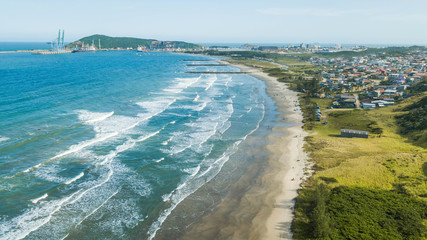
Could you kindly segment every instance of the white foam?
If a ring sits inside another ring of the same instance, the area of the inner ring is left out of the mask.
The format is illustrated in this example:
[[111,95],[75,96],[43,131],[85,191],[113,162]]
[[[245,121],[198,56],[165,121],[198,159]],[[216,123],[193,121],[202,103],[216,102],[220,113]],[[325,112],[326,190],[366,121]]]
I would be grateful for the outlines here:
[[10,140],[10,138],[2,136],[0,136],[0,142],[4,142]]
[[[153,222],[148,231],[149,236],[148,239],[151,240],[155,237],[157,232],[166,219],[176,207],[176,206],[191,194],[193,193],[207,182],[217,175],[225,162],[228,161],[230,155],[234,153],[237,147],[240,142],[233,144],[232,148],[230,148],[225,152],[221,158],[215,161],[215,172],[211,171],[211,174],[204,179],[203,180],[200,176],[206,175],[208,172],[204,171],[203,175],[197,176],[199,169],[197,169],[197,173],[193,176],[188,178],[188,180],[178,186],[175,191],[170,194],[166,195],[162,197],[165,202],[169,201],[171,202],[171,206],[163,211],[160,215],[155,222]],[[209,166],[209,170],[213,169],[213,166]]]
[[[234,153],[241,141],[237,141],[220,158],[210,164],[207,165],[205,170],[200,174],[201,166],[191,169],[184,169],[184,171],[192,174],[170,194],[162,196],[164,202],[169,201],[171,202],[171,206],[163,211],[155,222],[150,227],[148,232],[150,240],[154,238],[158,230],[165,220],[181,201],[199,188],[205,183],[217,175],[225,162],[228,161],[230,155]],[[214,108],[219,110],[214,112],[191,123],[185,124],[191,127],[191,133],[176,133],[175,137],[182,143],[187,143],[186,146],[178,150],[172,148],[171,154],[176,154],[197,144],[199,148],[217,132],[217,128],[221,127],[224,131],[229,128],[228,121],[234,111],[231,98],[223,111],[224,107]]]
[[183,169],[183,171],[189,174],[190,174],[191,177],[193,177],[198,173],[200,169],[200,165],[198,166],[193,168],[189,168]]
[[162,157],[164,158],[161,158],[155,161],[157,163],[161,162],[166,158]]
[[224,132],[228,130],[231,126],[231,122],[229,121],[227,121],[227,123],[226,121],[220,129],[218,129],[218,131],[221,135],[225,133]]
[[[93,185],[92,186],[92,181],[84,182],[79,186],[91,185],[81,189],[69,196],[60,200],[55,200],[49,201],[39,209],[31,209],[26,213],[18,217],[13,221],[20,224],[11,225],[7,231],[9,237],[6,239],[18,239],[26,237],[29,234],[39,229],[43,226],[49,223],[45,228],[52,228],[54,224],[50,223],[52,216],[58,212],[62,208],[66,205],[66,209],[75,208],[79,209],[79,204],[89,204],[93,205],[94,194],[102,193],[111,190],[112,183],[105,187],[103,186],[107,183],[109,183],[114,176],[115,171],[119,171],[118,179],[127,181],[127,185],[132,186],[132,190],[141,196],[149,195],[149,191],[141,179],[136,179],[135,174],[129,174],[126,178],[120,175],[129,170],[127,170],[123,167],[112,166],[112,161],[119,153],[127,150],[133,147],[135,143],[143,141],[158,134],[164,127],[162,129],[152,133],[147,134],[136,139],[129,139],[124,143],[116,147],[116,149],[107,154],[100,165],[106,165],[106,175],[102,174],[102,179]],[[101,204],[95,206],[90,214],[79,221],[80,222],[87,218],[104,205],[111,197],[102,202]],[[66,182],[68,184],[82,177],[85,174],[81,173],[76,177]],[[104,191],[94,191],[100,188],[103,187]],[[65,211],[59,215],[68,215]],[[67,225],[66,221],[61,223]],[[124,185],[121,182],[118,186]],[[64,230],[69,227],[64,226]],[[40,201],[36,199],[32,201]],[[73,224],[71,222],[67,224]]]
[[79,190],[69,196],[59,200],[54,200],[44,203],[38,208],[30,209],[22,215],[18,217],[11,220],[7,225],[4,222],[4,227],[0,233],[2,235],[2,239],[22,239],[29,235],[30,233],[35,231],[44,225],[49,222],[53,215],[61,209],[64,203],[71,199],[74,195],[81,191]]
[[164,202],[165,202],[169,201],[173,193],[172,191],[171,193],[163,195],[162,198]]
[[44,166],[46,167],[41,168],[36,171],[34,171],[34,176],[36,176],[42,179],[52,182],[58,183],[62,183],[66,181],[67,180],[62,177],[57,175],[58,172],[61,172],[62,169],[57,165],[53,164],[49,165]]
[[30,171],[35,169],[41,166],[43,164],[41,163],[38,164],[27,169],[21,172],[25,173],[30,172]]
[[158,98],[153,101],[137,102],[136,104],[146,110],[146,113],[142,113],[138,114],[138,117],[141,118],[141,121],[146,121],[152,118],[153,117],[158,115],[162,113],[167,109],[174,103],[176,102],[177,98]]
[[205,144],[209,139],[215,135],[218,129],[223,127],[229,119],[234,111],[231,98],[228,103],[224,109],[224,103],[214,103],[214,107],[215,111],[204,116],[192,122],[184,124],[190,127],[191,132],[174,132],[174,142],[177,142],[169,149],[163,149],[162,151],[169,154],[169,156],[174,155],[181,153],[190,148],[194,151],[199,152],[203,144]]
[[48,159],[47,161],[40,163],[25,170],[21,173],[27,173],[34,170],[51,161],[74,153],[80,152],[84,149],[91,146],[98,144],[117,136],[120,134],[130,130],[137,126],[142,121],[137,118],[122,116],[113,116],[114,112],[106,113],[98,113],[90,112],[86,110],[78,110],[77,113],[79,113],[79,117],[84,123],[92,125],[97,134],[95,138],[78,143],[79,144],[71,145],[67,150],[60,153]]
[[103,206],[104,206],[105,203],[113,197],[119,192],[119,190],[117,191],[107,198],[102,204],[95,208],[92,212],[87,215],[78,223],[74,226],[75,228],[79,225],[85,220],[92,215],[97,211]]
[[142,122],[138,118],[116,115],[109,113],[96,113],[90,112],[86,110],[78,110],[79,115],[79,119],[83,120],[87,124],[92,125],[96,134],[95,138],[81,142],[71,146],[66,150],[50,158],[46,161],[38,164],[23,171],[25,173],[32,171],[51,161],[71,154],[80,152],[84,149],[111,139],[132,129]]
[[145,135],[140,137],[135,141],[137,142],[142,142],[152,137],[157,135],[158,134],[162,131],[163,131],[166,126],[163,127],[159,130],[155,132],[148,134]]
[[173,140],[174,136],[172,136],[167,140],[162,142],[161,144],[165,146],[166,145],[167,145]]
[[199,95],[198,93],[197,95],[194,99],[193,102],[197,102],[200,96]]
[[79,110],[75,111],[79,114],[79,119],[85,123],[86,124],[91,124],[95,122],[102,121],[114,115],[114,111],[105,113],[101,112],[92,112],[85,110]]
[[[178,110],[188,109],[199,112],[206,108],[207,104],[211,102],[212,100],[210,99],[208,99],[196,105],[180,105],[172,108],[175,109],[180,109]],[[171,115],[179,116],[184,117],[185,117],[184,115],[180,115],[171,113]]]
[[258,129],[259,129],[260,125],[263,120],[265,116],[265,106],[263,104],[259,104],[262,106],[262,115],[255,128],[242,138],[242,140],[244,140]]
[[[126,135],[127,131],[156,115],[166,110],[177,98],[171,98],[163,99],[157,98],[145,105],[146,112],[135,118],[126,117],[122,119],[133,120],[129,123],[119,124],[109,128],[108,123],[113,123],[121,117],[113,115],[103,118],[92,118],[99,120],[86,122],[86,124],[95,126],[97,134],[95,139],[116,132],[127,139],[124,143],[120,145],[99,160],[98,168],[105,170],[96,181],[81,181],[66,188],[85,186],[65,201],[41,201],[37,206],[47,203],[55,205],[48,208],[37,210],[44,215],[26,219],[37,221],[23,221],[20,229],[15,228],[8,232],[26,231],[33,229],[42,222],[37,219],[45,219],[47,215],[56,214],[54,219],[48,219],[50,228],[54,228],[53,224],[67,231],[75,224],[79,224],[90,217],[100,221],[98,225],[101,229],[107,229],[114,233],[122,234],[125,229],[135,225],[140,217],[137,212],[131,209],[127,209],[130,216],[123,215],[123,217],[111,218],[103,217],[107,210],[111,208],[114,213],[113,203],[118,202],[114,207],[130,206],[135,207],[127,201],[112,199],[122,186],[129,186],[137,194],[144,196],[150,191],[136,179],[129,180],[121,175],[130,171],[117,166],[118,161],[114,161],[118,154],[133,147],[138,143],[146,140],[158,134],[161,130],[143,135],[138,138],[132,138]],[[194,168],[184,169],[189,175],[172,193],[162,196],[164,201],[171,200],[170,208],[164,210],[157,220],[151,226],[149,231],[150,239],[154,238],[157,230],[173,209],[186,197],[215,176],[229,156],[229,152],[218,159],[212,160],[211,164],[200,165]],[[223,102],[218,105],[213,105],[211,113],[207,113],[201,119],[194,121],[191,127],[193,135],[184,133],[182,137],[178,135],[169,139],[175,142],[177,146],[189,148],[195,146],[199,147],[217,133],[223,134],[230,126],[229,119],[233,112],[232,102],[226,106]],[[73,216],[69,223],[56,222],[59,214],[63,220],[63,216]],[[71,210],[79,210],[84,208],[86,212],[76,217]],[[217,84],[208,89],[210,94],[218,90]],[[56,210],[57,203],[64,208],[60,213]],[[38,231],[46,231],[47,225]],[[10,239],[15,239],[14,235],[8,235]],[[157,164],[166,158],[156,160]],[[208,146],[213,146],[205,143],[204,149]],[[125,177],[134,177],[130,173]],[[159,105],[149,105],[154,102]],[[126,184],[130,181],[136,184]],[[94,204],[91,200],[98,200]],[[126,181],[121,183],[119,179]],[[63,233],[59,239],[67,233]],[[12,229],[17,225],[13,224]],[[82,149],[74,153],[81,152]],[[182,146],[189,143],[190,145]]]
[[211,88],[217,79],[216,75],[214,75],[215,77],[211,79],[212,80],[208,82],[206,88],[203,90],[207,91]]
[[97,143],[102,142],[119,134],[119,132],[111,132],[113,133],[106,134],[88,141],[85,141],[79,144],[73,145],[67,150],[59,154],[58,154],[48,160],[53,160],[67,155],[78,151],[89,146],[91,146]]
[[[66,215],[66,212],[57,214],[60,209],[66,206],[66,210],[75,205],[80,204],[89,204],[88,195],[98,194],[99,190],[95,191],[95,189],[106,189],[114,183],[109,183],[115,176],[115,171],[121,171],[112,166],[113,159],[120,153],[127,150],[135,146],[137,142],[142,142],[160,133],[164,128],[155,132],[146,134],[136,139],[129,138],[126,142],[120,145],[114,150],[102,158],[98,166],[107,169],[106,174],[101,175],[102,179],[93,184],[93,181],[79,183],[79,186],[87,186],[69,196],[59,200],[43,201],[43,206],[39,209],[30,209],[28,213],[20,216],[15,221],[21,223],[17,228],[13,227],[7,231],[9,238],[16,238],[25,237],[30,233],[39,229],[44,225],[49,222],[48,226],[43,227],[43,230],[52,226],[54,221],[50,222],[53,215],[60,216]],[[83,110],[79,111],[79,117],[85,124],[93,126],[97,134],[95,138],[70,146],[67,150],[56,155],[48,160],[60,158],[72,153],[82,152],[86,148],[105,141],[126,132],[146,120],[165,111],[168,107],[176,101],[176,98],[172,98],[162,99],[158,98],[153,101],[144,103],[138,103],[142,107],[146,107],[147,113],[142,114],[135,118],[114,115],[114,112],[104,113],[93,113]],[[133,190],[141,196],[145,195],[149,192],[146,187],[139,184],[134,184]],[[78,220],[81,222],[91,216],[102,207],[112,198],[110,197],[95,207],[91,212],[82,219]],[[72,183],[83,177],[83,172],[71,179],[66,180],[62,179],[67,185]],[[42,166],[41,162],[27,171],[33,170]],[[46,213],[37,217],[37,221],[33,221],[40,212]],[[184,89],[192,84],[178,86]],[[194,177],[198,170],[197,169],[189,176]],[[155,162],[160,162],[164,160],[163,157]],[[186,188],[184,184],[180,189]],[[33,201],[39,202],[39,200],[34,199]],[[175,124],[174,121],[169,124]]]
[[[265,112],[264,105],[262,105],[263,108],[262,115],[255,128],[236,142],[224,152],[222,156],[215,160],[203,161],[192,173],[189,180],[179,185],[175,191],[162,197],[165,202],[170,200],[171,206],[163,211],[155,222],[150,227],[148,232],[150,240],[154,238],[158,230],[166,219],[180,202],[207,182],[217,175],[232,154],[234,154],[240,143],[259,128],[260,124],[264,118]],[[213,114],[219,115],[217,118],[201,118],[200,123],[197,121],[189,125],[193,130],[199,128],[199,131],[194,131],[200,133],[200,126],[210,126],[206,128],[211,128],[210,122],[214,122],[219,123],[219,127],[218,131],[222,134],[231,126],[229,119],[234,111],[231,99],[230,98],[229,103],[226,107],[227,111]],[[184,172],[190,173],[191,169],[183,169]],[[203,171],[200,171],[202,163],[203,165]],[[209,156],[209,152],[208,154],[204,156]],[[220,109],[219,107],[214,109]],[[208,140],[204,140],[205,143]]]
[[38,198],[33,199],[30,201],[34,204],[35,204],[41,200],[47,198],[48,196],[48,195],[46,192],[44,195]]
[[194,78],[176,78],[175,80],[176,84],[168,88],[164,89],[165,92],[178,93],[182,92],[183,91],[192,85],[197,82],[201,79],[201,76]]
[[194,110],[199,112],[205,109],[207,105],[208,102],[203,102],[203,103],[197,106]]
[[73,178],[65,182],[66,185],[70,184],[76,181],[82,177],[84,176],[84,172],[81,172],[80,174]]
[[[129,229],[133,229],[147,218],[138,213],[138,209],[140,205],[137,201],[131,200],[125,201],[122,199],[111,198],[103,207],[104,211],[103,211],[95,217],[98,221],[97,226],[105,232],[107,233],[109,238],[118,239],[123,239],[127,232],[129,232]],[[98,220],[100,217],[102,220]]]
[[92,123],[93,128],[95,132],[96,132],[98,136],[117,132],[118,133],[125,133],[130,130],[137,126],[137,125],[141,123],[141,119],[137,117],[133,117],[117,115],[108,118],[103,121],[93,122]]

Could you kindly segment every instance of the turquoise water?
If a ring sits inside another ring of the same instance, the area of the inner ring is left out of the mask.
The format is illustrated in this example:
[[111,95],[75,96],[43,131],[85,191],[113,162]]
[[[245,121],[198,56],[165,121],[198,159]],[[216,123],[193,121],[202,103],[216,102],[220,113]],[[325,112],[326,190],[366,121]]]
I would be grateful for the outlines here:
[[179,61],[185,59],[199,59],[204,57],[165,53],[107,52],[54,55],[33,55],[25,53],[0,55],[0,239],[152,239],[162,227],[164,222],[187,197],[215,178],[226,165],[258,130],[271,110],[271,100],[266,96],[264,83],[248,75],[202,74],[187,74],[186,71],[239,71],[230,66],[206,67],[190,67],[185,65],[198,62]]

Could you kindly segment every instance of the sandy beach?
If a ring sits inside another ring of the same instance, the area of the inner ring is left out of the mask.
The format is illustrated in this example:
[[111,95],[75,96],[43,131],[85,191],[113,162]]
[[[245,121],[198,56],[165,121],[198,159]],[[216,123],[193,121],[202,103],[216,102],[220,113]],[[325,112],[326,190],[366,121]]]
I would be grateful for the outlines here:
[[304,138],[307,135],[302,128],[302,114],[295,106],[298,102],[297,93],[288,89],[285,83],[280,82],[257,69],[247,66],[232,64],[242,71],[249,72],[253,76],[266,82],[268,95],[275,101],[279,115],[279,122],[292,123],[292,126],[277,126],[273,128],[274,134],[268,136],[269,142],[265,148],[271,153],[264,166],[254,164],[244,176],[237,182],[228,195],[213,212],[203,217],[199,223],[189,228],[187,232],[183,235],[182,239],[292,239],[292,234],[290,229],[293,216],[294,199],[297,195],[297,191],[304,178],[304,171],[308,165],[306,154],[303,150]]

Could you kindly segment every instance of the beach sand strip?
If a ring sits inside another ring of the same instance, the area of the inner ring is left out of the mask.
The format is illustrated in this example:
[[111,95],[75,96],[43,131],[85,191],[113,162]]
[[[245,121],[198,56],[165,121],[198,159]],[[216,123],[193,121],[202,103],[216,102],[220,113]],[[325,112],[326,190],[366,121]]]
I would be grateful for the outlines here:
[[[250,75],[264,81],[267,86],[267,94],[275,101],[281,122],[292,123],[292,126],[277,126],[273,128],[274,134],[268,136],[269,142],[266,147],[270,154],[265,165],[254,164],[242,178],[230,189],[229,193],[214,211],[204,216],[199,222],[188,229],[180,239],[287,239],[292,239],[291,224],[294,217],[293,210],[295,198],[303,180],[308,176],[305,171],[310,165],[303,150],[304,138],[307,134],[302,127],[302,114],[298,106],[298,97],[296,92],[289,90],[285,83],[278,82],[276,78],[271,77],[257,69],[243,65],[231,64],[244,72],[250,72]],[[224,65],[228,62],[218,61]]]

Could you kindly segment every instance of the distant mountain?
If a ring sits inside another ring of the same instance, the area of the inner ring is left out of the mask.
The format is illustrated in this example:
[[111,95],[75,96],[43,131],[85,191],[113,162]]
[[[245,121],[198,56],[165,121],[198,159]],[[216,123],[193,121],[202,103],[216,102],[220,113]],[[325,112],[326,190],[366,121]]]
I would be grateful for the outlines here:
[[144,39],[128,37],[108,37],[110,36],[96,34],[86,37],[80,39],[65,46],[70,50],[71,48],[80,47],[82,43],[87,44],[85,45],[94,43],[95,47],[98,48],[100,41],[101,48],[106,49],[115,48],[124,48],[122,49],[131,48],[135,49],[139,46],[146,47],[152,49],[177,48],[188,49],[199,49],[203,47],[200,45],[179,41],[160,41],[153,39]]

